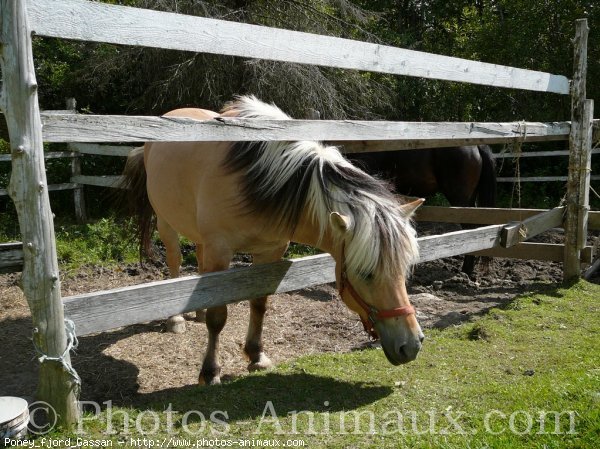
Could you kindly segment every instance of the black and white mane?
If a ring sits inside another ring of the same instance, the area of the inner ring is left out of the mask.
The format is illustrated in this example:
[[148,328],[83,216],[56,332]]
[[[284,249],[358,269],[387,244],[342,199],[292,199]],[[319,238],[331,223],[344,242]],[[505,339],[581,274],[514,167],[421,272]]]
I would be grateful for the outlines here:
[[[346,267],[349,273],[363,277],[382,275],[390,277],[407,276],[410,266],[419,258],[416,234],[409,219],[399,206],[397,198],[391,193],[386,184],[352,165],[341,154],[337,148],[312,141],[282,142],[271,141],[267,142],[239,142],[232,145],[224,161],[227,171],[242,173],[242,190],[247,211],[270,214],[283,229],[289,230],[291,235],[301,216],[307,209],[319,225],[322,236],[329,222],[330,213],[334,211],[349,217],[352,223],[345,243]],[[252,96],[243,96],[226,106],[223,112],[233,112],[237,117],[263,119],[291,119],[276,106],[264,103]]]

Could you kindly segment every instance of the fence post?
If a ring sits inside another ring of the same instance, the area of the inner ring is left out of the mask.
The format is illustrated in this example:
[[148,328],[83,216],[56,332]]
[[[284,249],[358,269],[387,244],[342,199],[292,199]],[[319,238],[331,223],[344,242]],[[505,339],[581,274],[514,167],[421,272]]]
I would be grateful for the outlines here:
[[571,89],[572,108],[571,113],[571,130],[569,140],[569,168],[567,190],[567,213],[565,227],[564,280],[568,281],[581,276],[580,251],[584,246],[587,235],[587,221],[589,206],[589,196],[591,153],[591,149],[593,125],[593,101],[586,98],[587,52],[588,28],[586,19],[576,20],[576,32],[574,42],[574,73]]
[[[74,206],[76,219],[79,224],[84,224],[87,220],[85,207],[84,184],[78,184],[74,189]],[[75,146],[69,144],[69,149],[74,153],[76,153],[71,162],[71,179],[81,175],[81,154]]]
[[[74,195],[74,207],[76,219],[79,224],[84,224],[87,220],[85,207],[84,186],[83,184],[77,184],[73,191]],[[81,154],[76,146],[69,144],[68,147],[71,152],[75,154],[71,161],[71,180],[77,176],[81,175]],[[68,98],[66,101],[66,110],[77,114],[76,105],[76,98]]]
[[31,44],[31,34],[27,14],[27,2],[19,0],[0,0],[1,39],[2,45],[0,60],[3,77],[2,93],[0,103],[8,124],[12,157],[12,174],[8,190],[17,210],[23,243],[24,263],[22,275],[22,287],[31,310],[34,330],[33,341],[41,362],[37,398],[49,404],[55,411],[60,424],[66,425],[74,423],[79,415],[77,400],[79,378],[71,366],[69,352],[74,342],[74,332],[67,332],[61,296],[52,211],[50,207],[45,170],[41,123]]

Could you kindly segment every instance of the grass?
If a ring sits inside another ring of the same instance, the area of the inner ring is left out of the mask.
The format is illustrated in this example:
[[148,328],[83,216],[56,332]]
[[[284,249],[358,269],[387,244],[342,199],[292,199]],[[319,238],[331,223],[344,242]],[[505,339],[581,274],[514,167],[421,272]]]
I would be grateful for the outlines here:
[[139,253],[133,226],[130,221],[118,221],[112,218],[103,218],[95,222],[82,225],[58,225],[55,230],[58,259],[61,270],[69,271],[77,270],[86,265],[116,266],[117,264],[138,262],[139,258]]
[[[199,439],[229,442],[271,440],[314,448],[514,448],[594,448],[600,439],[600,287],[581,281],[567,288],[518,297],[507,310],[495,310],[477,322],[443,330],[429,330],[423,352],[415,362],[399,367],[390,366],[380,350],[372,349],[343,354],[320,354],[300,357],[269,372],[251,374],[216,387],[188,387],[144,396],[133,406],[108,408],[104,403],[100,415],[86,414],[80,438],[119,441],[153,444],[166,446],[189,445]],[[52,438],[78,437],[74,432],[53,432]]]
[[[56,241],[59,265],[61,269],[77,269],[85,265],[117,266],[118,264],[139,261],[138,248],[133,224],[130,220],[118,219],[112,216],[80,225],[69,222],[67,223],[55,222],[55,228]],[[14,213],[0,214],[0,242],[9,241],[20,241],[20,232],[17,219]]]

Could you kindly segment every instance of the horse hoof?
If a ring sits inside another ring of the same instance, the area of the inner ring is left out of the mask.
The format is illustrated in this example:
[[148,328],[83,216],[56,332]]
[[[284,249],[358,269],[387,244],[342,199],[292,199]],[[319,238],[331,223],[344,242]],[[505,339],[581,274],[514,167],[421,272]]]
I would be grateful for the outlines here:
[[200,375],[198,381],[199,385],[217,385],[221,384],[221,380],[219,375],[211,375],[203,373],[200,373]]
[[184,317],[180,315],[168,318],[166,325],[167,331],[172,333],[179,334],[184,333],[186,329],[186,325]]
[[195,321],[198,322],[206,322],[206,310],[197,310],[195,316]]
[[266,355],[262,354],[261,354],[258,361],[250,363],[248,366],[248,371],[250,372],[267,370],[272,368],[274,366],[272,362]]

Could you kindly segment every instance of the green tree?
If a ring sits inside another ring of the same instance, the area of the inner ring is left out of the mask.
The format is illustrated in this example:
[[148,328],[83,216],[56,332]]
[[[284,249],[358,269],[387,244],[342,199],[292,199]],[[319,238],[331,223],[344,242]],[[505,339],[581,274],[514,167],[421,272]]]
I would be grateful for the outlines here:
[[[80,58],[73,64],[68,64],[69,70],[64,78],[43,77],[47,85],[56,86],[56,91],[67,92],[78,99],[80,105],[94,112],[109,113],[144,113],[159,114],[176,107],[195,105],[215,109],[237,94],[253,93],[265,100],[274,102],[297,117],[304,117],[308,108],[315,108],[328,118],[363,117],[380,117],[392,112],[393,92],[389,77],[320,67],[204,54],[132,47],[91,44],[69,44]],[[127,4],[147,8],[317,33],[366,40],[377,40],[377,36],[366,29],[372,19],[370,14],[348,0],[322,0],[318,1],[288,0],[278,1],[256,0],[205,1],[183,0],[176,2],[160,0],[130,0]],[[44,98],[44,107],[54,106],[63,100],[51,95]],[[41,45],[50,47],[56,44],[43,39]]]

